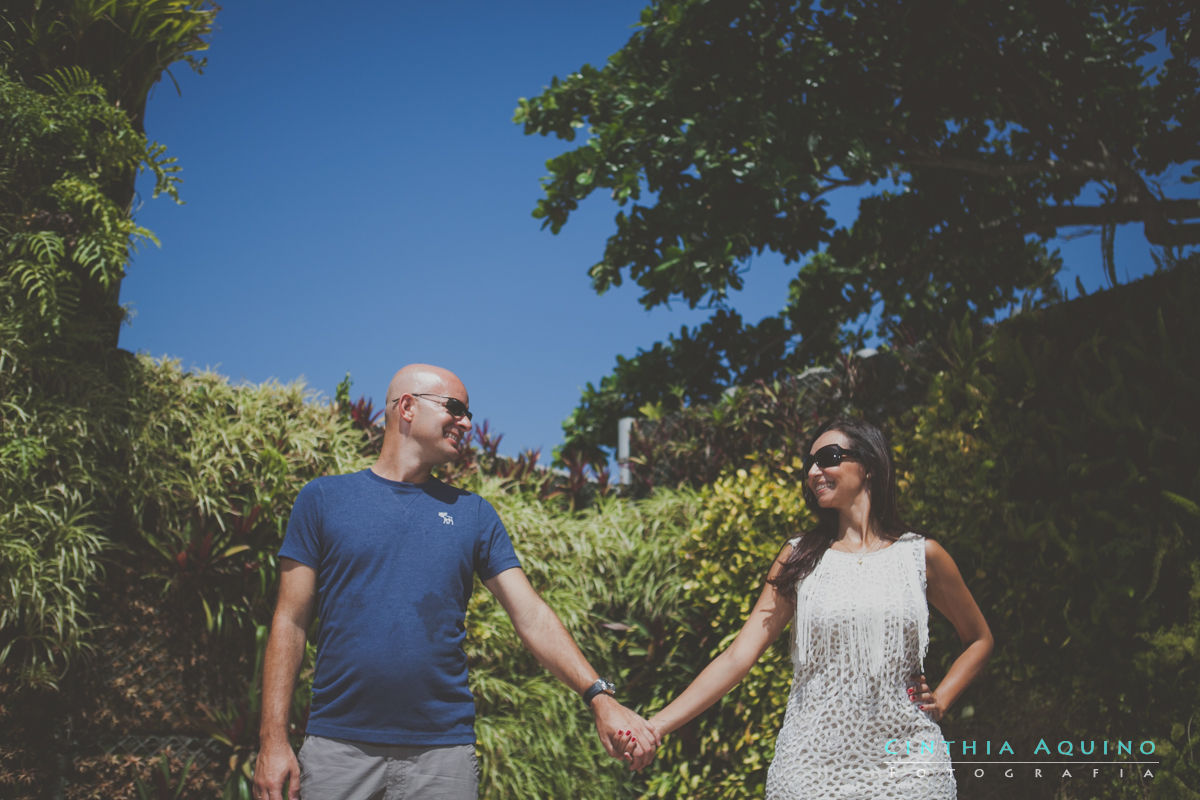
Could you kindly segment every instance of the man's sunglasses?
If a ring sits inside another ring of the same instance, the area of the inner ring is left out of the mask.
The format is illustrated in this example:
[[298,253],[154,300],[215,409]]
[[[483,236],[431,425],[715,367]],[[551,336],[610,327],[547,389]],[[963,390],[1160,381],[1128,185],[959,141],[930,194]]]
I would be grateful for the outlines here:
[[[412,396],[420,398],[438,397],[446,402],[435,404],[442,406],[452,417],[459,418],[465,417],[469,421],[473,419],[473,414],[462,401],[457,398],[435,394],[427,393],[413,393]],[[395,402],[399,403],[399,397]]]
[[837,444],[829,444],[806,456],[803,463],[803,472],[807,475],[814,464],[822,469],[826,469],[840,465],[842,461],[847,459],[856,460],[861,460],[860,454],[856,451],[844,448]]

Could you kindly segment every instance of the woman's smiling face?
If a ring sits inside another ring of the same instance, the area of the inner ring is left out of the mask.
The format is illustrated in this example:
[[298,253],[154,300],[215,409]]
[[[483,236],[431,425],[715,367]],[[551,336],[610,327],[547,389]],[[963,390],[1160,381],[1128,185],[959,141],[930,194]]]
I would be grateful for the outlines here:
[[[840,463],[823,468],[817,463],[813,463],[805,477],[806,484],[822,508],[848,509],[861,492],[867,491],[867,480],[864,465],[854,455],[844,455]],[[837,445],[844,450],[854,450],[853,443],[845,434],[837,430],[828,430],[811,445],[810,456],[830,445]]]

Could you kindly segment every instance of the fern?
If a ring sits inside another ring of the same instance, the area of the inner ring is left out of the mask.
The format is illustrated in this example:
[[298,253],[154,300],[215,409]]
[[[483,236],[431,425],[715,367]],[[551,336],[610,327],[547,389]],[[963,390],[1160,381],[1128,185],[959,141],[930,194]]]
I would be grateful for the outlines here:
[[99,84],[86,69],[78,65],[68,65],[57,69],[52,73],[37,76],[37,80],[47,89],[49,93],[60,98],[82,97],[93,99],[103,99],[103,91]]

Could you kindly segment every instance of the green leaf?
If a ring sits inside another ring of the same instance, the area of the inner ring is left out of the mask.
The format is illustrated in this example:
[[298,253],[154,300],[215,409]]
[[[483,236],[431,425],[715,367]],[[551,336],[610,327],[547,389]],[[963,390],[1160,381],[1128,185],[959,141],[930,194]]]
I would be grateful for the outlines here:
[[1172,504],[1194,517],[1200,518],[1200,505],[1190,499],[1170,491],[1164,490],[1161,493],[1162,497]]

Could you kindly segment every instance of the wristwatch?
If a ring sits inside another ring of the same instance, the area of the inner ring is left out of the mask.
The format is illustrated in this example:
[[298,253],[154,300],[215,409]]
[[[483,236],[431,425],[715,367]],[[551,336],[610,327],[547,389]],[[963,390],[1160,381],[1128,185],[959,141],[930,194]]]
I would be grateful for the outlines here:
[[590,707],[593,699],[598,695],[602,693],[612,696],[615,694],[615,685],[611,680],[601,677],[596,680],[582,695],[583,702]]

